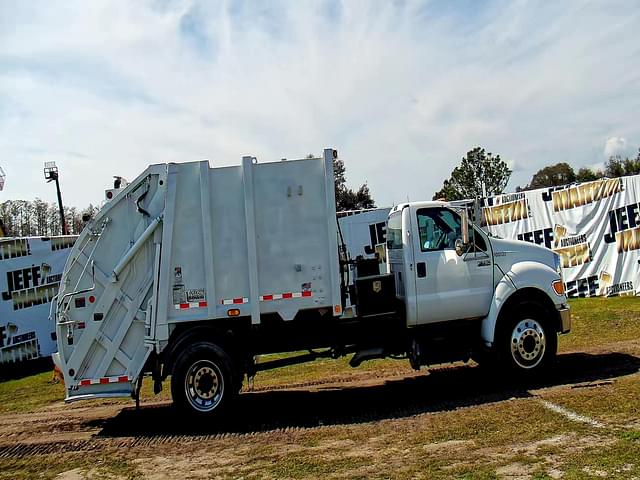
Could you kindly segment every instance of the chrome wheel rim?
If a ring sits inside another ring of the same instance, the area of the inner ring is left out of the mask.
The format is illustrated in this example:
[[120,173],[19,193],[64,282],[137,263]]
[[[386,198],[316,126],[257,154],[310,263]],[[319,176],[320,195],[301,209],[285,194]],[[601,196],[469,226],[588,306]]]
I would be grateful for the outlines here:
[[525,369],[530,369],[539,365],[543,358],[546,347],[546,337],[543,329],[541,325],[538,321],[531,319],[523,319],[514,328],[512,332],[510,345],[512,357],[518,367]]
[[199,412],[209,412],[215,409],[222,400],[224,392],[224,383],[221,371],[215,363],[209,360],[200,360],[192,364],[185,377],[185,391],[186,397],[192,408]]

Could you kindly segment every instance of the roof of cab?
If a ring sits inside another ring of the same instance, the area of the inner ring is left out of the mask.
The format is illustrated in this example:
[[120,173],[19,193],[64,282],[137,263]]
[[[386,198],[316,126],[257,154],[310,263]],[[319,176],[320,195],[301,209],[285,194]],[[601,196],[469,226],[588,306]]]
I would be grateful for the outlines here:
[[412,206],[418,208],[432,208],[437,207],[448,206],[449,204],[448,202],[438,201],[420,201],[416,202],[408,202],[402,203],[397,205],[392,208],[391,213],[401,210],[408,206]]

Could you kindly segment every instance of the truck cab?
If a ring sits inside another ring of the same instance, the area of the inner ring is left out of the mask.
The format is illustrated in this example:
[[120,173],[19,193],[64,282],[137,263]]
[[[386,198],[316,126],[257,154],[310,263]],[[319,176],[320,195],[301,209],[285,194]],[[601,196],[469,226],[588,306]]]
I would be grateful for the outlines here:
[[[435,345],[424,346],[435,338],[447,338],[443,342],[445,351],[452,352],[452,345],[469,352],[484,350],[501,356],[516,368],[532,370],[544,364],[556,354],[556,332],[565,333],[570,330],[570,319],[558,255],[548,249],[524,242],[510,241],[490,237],[476,225],[469,224],[466,210],[439,201],[400,204],[390,211],[387,226],[387,269],[394,276],[397,296],[404,304],[407,329],[428,331],[417,344],[422,352],[413,352],[417,364],[425,363],[425,351],[429,351],[435,363],[437,357]],[[462,340],[452,341],[451,336]]]

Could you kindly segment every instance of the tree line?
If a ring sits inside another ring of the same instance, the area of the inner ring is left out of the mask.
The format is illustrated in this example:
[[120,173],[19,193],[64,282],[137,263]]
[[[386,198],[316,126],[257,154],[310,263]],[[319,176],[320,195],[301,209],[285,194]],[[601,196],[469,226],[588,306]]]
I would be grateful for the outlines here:
[[[28,236],[53,236],[62,234],[59,211],[56,203],[47,203],[37,197],[34,201],[22,200],[8,200],[0,203],[0,227],[5,236],[19,237]],[[375,204],[367,184],[362,184],[356,191],[346,186],[346,170],[343,159],[334,159],[334,164],[336,203],[336,210],[341,211],[374,208]],[[80,234],[87,220],[94,217],[99,208],[91,204],[83,210],[68,206],[64,206],[65,220],[70,234],[75,235]],[[310,154],[307,158],[313,158],[314,154]]]
[[515,191],[522,191],[563,185],[578,182],[584,182],[596,180],[600,178],[614,178],[632,175],[640,174],[640,148],[636,158],[623,158],[619,155],[611,156],[604,166],[603,170],[595,170],[585,167],[581,167],[576,171],[572,166],[565,162],[562,162],[547,166],[541,169],[534,174],[529,184],[523,187],[517,187]]
[[[499,155],[495,155],[480,147],[476,147],[468,152],[461,160],[460,164],[453,169],[449,179],[445,180],[441,189],[432,196],[434,200],[440,199],[451,201],[492,196],[503,193],[510,178],[512,171]],[[8,200],[0,203],[0,224],[5,236],[49,236],[60,235],[62,231],[57,204],[45,202],[37,197],[34,201],[20,200]],[[594,170],[584,167],[576,170],[566,162],[561,162],[547,166],[537,171],[527,185],[515,187],[516,192],[595,180],[605,177],[612,178],[640,174],[640,148],[635,158],[612,156],[605,164],[603,170]],[[362,184],[356,191],[346,186],[346,169],[342,159],[334,159],[334,174],[337,211],[353,210],[375,208],[375,202],[367,184]],[[77,235],[82,231],[86,220],[95,216],[99,208],[91,204],[84,209],[65,207],[65,220],[70,234]],[[311,153],[308,158],[315,157]]]
[[[53,236],[62,234],[62,229],[60,223],[60,216],[57,204],[45,202],[37,197],[34,201],[20,200],[8,200],[0,203],[0,219],[5,236],[13,236],[17,237],[28,236]],[[81,232],[86,219],[92,218],[99,209],[91,204],[86,208],[81,210],[74,207],[64,207],[65,219],[70,234],[76,235]]]
[[[433,200],[442,200],[451,201],[495,196],[503,193],[510,178],[512,171],[500,157],[491,153],[480,147],[476,147],[468,152],[462,159],[459,165],[454,168],[449,179],[445,180],[441,189],[433,194]],[[530,182],[524,186],[515,187],[516,192],[596,180],[600,178],[613,178],[640,174],[640,148],[637,157],[633,158],[617,156],[610,157],[602,170],[595,170],[585,167],[581,167],[576,171],[572,166],[565,162],[560,162],[543,168],[534,173]]]

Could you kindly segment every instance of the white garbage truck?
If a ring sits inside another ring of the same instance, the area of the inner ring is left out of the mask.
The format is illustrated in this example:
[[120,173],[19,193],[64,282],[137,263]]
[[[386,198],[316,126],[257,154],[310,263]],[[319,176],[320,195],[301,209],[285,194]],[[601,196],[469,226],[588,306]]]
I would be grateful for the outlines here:
[[[125,188],[118,191],[85,228],[70,253],[52,311],[56,324],[58,352],[53,359],[64,375],[67,401],[129,395],[137,399],[143,376],[151,376],[156,394],[169,376],[174,405],[190,413],[216,417],[232,404],[245,379],[258,371],[321,358],[352,355],[350,364],[355,367],[372,358],[407,358],[412,367],[473,359],[492,363],[517,375],[528,375],[549,365],[556,353],[558,334],[570,331],[570,316],[557,254],[529,243],[492,238],[468,220],[467,210],[442,202],[410,202],[391,208],[386,225],[386,268],[381,274],[378,254],[374,259],[350,255],[336,219],[333,161],[338,152],[328,148],[321,157],[263,163],[245,156],[239,166],[211,168],[207,161],[151,165]],[[281,352],[299,352],[258,363],[256,356]]]

